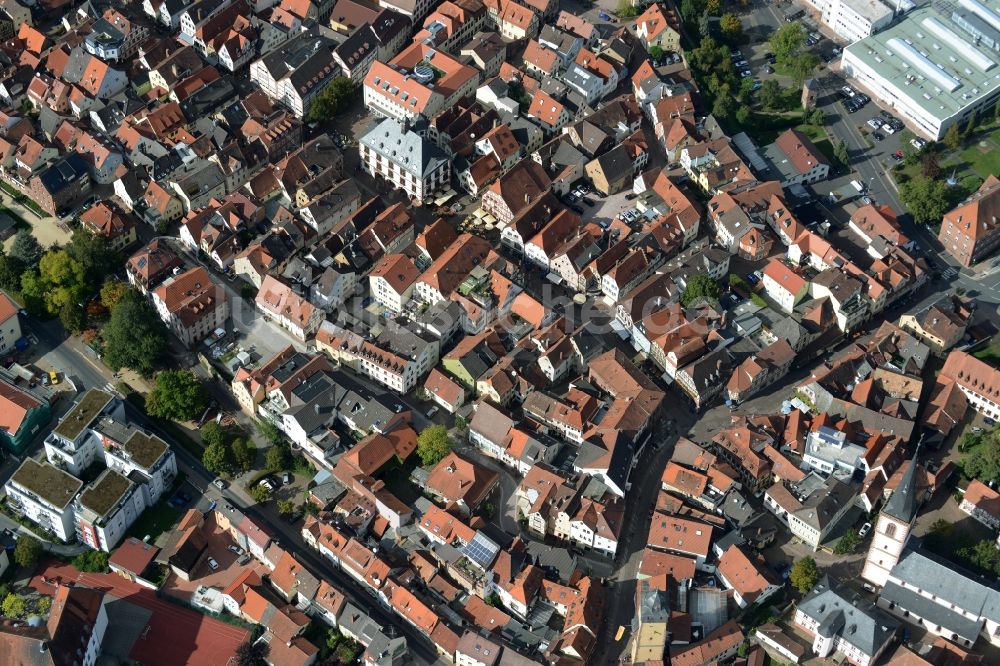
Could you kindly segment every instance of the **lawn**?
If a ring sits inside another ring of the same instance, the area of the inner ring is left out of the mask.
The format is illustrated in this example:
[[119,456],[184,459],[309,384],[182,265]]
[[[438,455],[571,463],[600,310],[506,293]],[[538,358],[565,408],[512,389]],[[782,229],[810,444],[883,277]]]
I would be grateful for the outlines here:
[[180,519],[182,511],[170,505],[167,501],[171,495],[167,493],[161,502],[145,510],[138,520],[129,528],[127,535],[135,537],[141,540],[148,536],[151,543],[155,542],[160,535],[174,527]]
[[803,113],[795,113],[784,115],[760,112],[752,112],[748,124],[742,128],[758,146],[763,147],[773,142],[781,133],[790,128],[800,128]]
[[984,181],[991,174],[1000,174],[1000,134],[1000,129],[996,129],[989,135],[973,141],[972,145],[959,152],[959,158]]
[[973,356],[980,360],[995,366],[1000,366],[1000,340],[995,339],[990,345],[973,353]]

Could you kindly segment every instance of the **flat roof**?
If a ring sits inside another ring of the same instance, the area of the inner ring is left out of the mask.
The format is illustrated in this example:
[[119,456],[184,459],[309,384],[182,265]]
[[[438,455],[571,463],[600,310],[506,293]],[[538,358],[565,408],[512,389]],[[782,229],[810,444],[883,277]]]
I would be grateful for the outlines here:
[[873,23],[887,16],[892,14],[893,10],[885,4],[879,0],[841,0],[843,4],[856,13]]
[[91,510],[99,516],[103,517],[114,507],[129,490],[133,483],[116,471],[109,468],[85,490],[81,494],[79,500],[80,505]]
[[75,440],[83,430],[89,427],[98,414],[100,414],[112,399],[111,395],[98,389],[91,389],[81,398],[55,429],[55,433],[69,440]]
[[135,463],[147,469],[155,464],[169,447],[162,439],[154,435],[150,435],[140,431],[136,431],[122,446]]
[[[974,43],[975,39],[948,15],[932,6],[926,6],[915,10],[897,24],[846,47],[844,53],[861,62],[897,90],[899,94],[911,100],[913,106],[922,108],[926,113],[940,120],[954,116],[980,99],[994,94],[1000,86],[1000,55]],[[999,16],[1000,0],[981,3],[977,0],[963,0],[963,4],[976,5],[987,15]]]
[[83,484],[79,479],[47,462],[40,463],[28,457],[11,477],[12,481],[55,507],[64,508],[71,502]]

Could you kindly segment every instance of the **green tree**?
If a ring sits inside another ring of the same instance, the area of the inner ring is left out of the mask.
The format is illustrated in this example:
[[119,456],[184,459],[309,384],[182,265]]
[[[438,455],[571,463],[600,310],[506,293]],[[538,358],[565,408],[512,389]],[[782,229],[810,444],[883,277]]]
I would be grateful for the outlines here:
[[654,45],[649,48],[649,56],[655,61],[660,61],[664,57],[665,53],[661,47],[657,45]]
[[950,194],[946,181],[936,180],[921,175],[913,178],[901,184],[899,188],[900,198],[917,223],[925,224],[938,222],[951,207]]
[[45,253],[39,263],[39,274],[46,288],[45,301],[47,311],[52,315],[58,315],[65,306],[77,307],[82,309],[82,302],[87,296],[86,271],[85,266],[65,249],[55,249]]
[[218,475],[224,473],[228,468],[227,453],[226,449],[222,444],[214,443],[204,449],[202,456],[202,465],[209,471]]
[[720,28],[722,36],[725,40],[731,44],[737,44],[743,39],[743,27],[741,19],[735,14],[731,13],[725,13],[720,20]]
[[157,417],[180,421],[188,421],[196,419],[205,411],[209,401],[208,391],[202,383],[190,370],[164,370],[156,376],[154,389],[147,395],[145,403],[147,413]]
[[62,305],[59,311],[59,319],[65,329],[70,332],[75,334],[83,331],[86,324],[86,320],[84,312],[76,303],[67,302]]
[[122,297],[130,288],[128,284],[119,280],[107,280],[100,289],[100,298],[101,302],[109,311],[113,310],[115,306]]
[[256,448],[244,438],[235,438],[231,445],[231,453],[234,465],[239,471],[244,473],[248,471],[252,468],[256,458]]
[[950,126],[943,137],[942,141],[946,147],[953,151],[960,149],[963,144],[963,138],[957,123]]
[[271,499],[271,493],[265,486],[258,484],[249,489],[250,496],[258,503],[265,503]]
[[716,119],[722,122],[733,118],[737,110],[737,102],[729,93],[728,86],[723,86],[723,89],[716,98],[712,108],[712,112]]
[[270,472],[279,472],[286,469],[288,458],[286,449],[280,445],[270,446],[265,455],[265,469]]
[[850,162],[850,156],[848,147],[845,141],[839,140],[835,142],[833,147],[834,151],[834,157],[841,166],[847,166]]
[[257,422],[257,430],[260,435],[273,444],[281,444],[284,440],[283,435],[279,428],[271,421],[267,419],[262,419]]
[[687,280],[686,286],[680,297],[680,302],[684,307],[688,307],[697,303],[703,299],[713,303],[717,302],[721,293],[721,289],[717,282],[706,274],[696,274]]
[[72,561],[73,567],[82,572],[86,572],[103,573],[108,571],[108,563],[109,555],[107,552],[95,550],[87,550],[75,557]]
[[110,320],[103,330],[102,335],[105,345],[105,361],[115,372],[127,366],[147,378],[159,365],[166,350],[167,341],[165,328],[152,306],[134,289],[130,289],[120,299],[113,310]]
[[309,108],[306,121],[313,123],[330,121],[344,110],[350,103],[356,92],[355,84],[348,78],[340,76],[333,79],[314,99]]
[[698,0],[682,0],[680,7],[681,16],[686,23],[693,24],[698,18],[703,10],[702,3]]
[[742,126],[746,125],[750,120],[751,115],[751,111],[749,107],[745,104],[740,106],[736,112],[735,117],[737,122]]
[[749,102],[753,97],[755,81],[751,77],[747,77],[740,80],[738,96],[739,100],[745,104]]
[[619,0],[616,6],[615,14],[621,18],[631,18],[637,16],[639,12],[637,8],[628,0]]
[[20,282],[22,299],[26,310],[33,316],[47,316],[48,312],[45,303],[45,299],[46,287],[37,270],[27,270],[21,276]]
[[351,664],[355,662],[361,652],[361,648],[359,644],[352,640],[349,640],[340,642],[335,650],[338,658],[342,664]]
[[721,0],[706,0],[705,5],[705,12],[712,16],[718,16],[721,11],[722,4]]
[[762,83],[762,85],[757,94],[760,102],[764,109],[769,110],[775,110],[781,107],[783,99],[782,91],[777,81],[773,79],[768,79]]
[[787,23],[776,30],[768,40],[773,54],[778,63],[787,63],[794,59],[800,52],[805,44],[806,38],[805,32],[798,22]]
[[425,429],[419,434],[417,442],[417,452],[423,466],[431,466],[436,464],[450,453],[452,446],[446,427],[442,425],[434,425]]
[[14,562],[19,566],[24,567],[32,567],[37,563],[41,556],[43,548],[41,542],[37,539],[29,535],[20,535],[16,543],[13,555]]
[[111,248],[105,238],[81,230],[74,233],[67,248],[69,252],[83,267],[88,288],[92,291],[96,291],[106,278],[119,270],[122,263],[122,257]]
[[743,277],[736,273],[731,273],[728,277],[728,283],[730,287],[746,291],[750,291],[750,286]]
[[23,618],[27,610],[27,605],[25,599],[19,595],[11,593],[4,598],[0,609],[5,617],[12,618]]
[[821,127],[825,125],[826,119],[826,114],[821,107],[816,107],[807,112],[806,117],[807,123],[814,126]]
[[296,503],[292,500],[279,500],[277,503],[277,507],[280,514],[285,515],[289,515],[293,514],[296,510]]
[[468,427],[468,423],[464,416],[456,415],[454,422],[455,429],[461,432],[467,431]]
[[851,530],[846,532],[837,543],[834,549],[834,554],[843,555],[853,553],[861,541],[860,537],[856,531]]
[[52,602],[51,597],[43,596],[36,601],[35,605],[35,609],[36,613],[43,616],[47,614],[51,608]]
[[970,451],[963,461],[963,470],[966,476],[987,483],[993,481],[1000,480],[1000,436],[995,429],[982,439],[981,443]]
[[269,653],[269,645],[261,641],[255,642],[247,642],[240,645],[237,649],[235,655],[236,666],[266,666],[266,659]]
[[703,38],[708,38],[711,34],[711,18],[709,12],[705,10],[699,18],[698,25],[698,33]]
[[978,122],[978,115],[975,109],[973,109],[963,132],[963,140],[968,141],[977,128]]
[[213,420],[205,424],[200,430],[200,437],[202,444],[206,447],[211,446],[216,444],[225,448],[228,443],[228,438],[223,428]]
[[937,179],[941,171],[939,163],[938,154],[934,151],[928,151],[921,155],[921,174],[926,177],[932,179]]
[[25,264],[20,260],[4,253],[0,246],[0,289],[13,293],[20,292],[21,288],[21,276],[25,271]]
[[789,579],[793,586],[802,594],[806,594],[813,588],[820,578],[820,572],[815,561],[812,557],[807,556],[798,560],[794,563],[789,575]]
[[997,548],[994,540],[986,539],[978,542],[973,546],[962,548],[957,553],[961,558],[965,560],[974,567],[994,575],[1000,575],[1000,552]]
[[820,62],[818,56],[810,52],[802,52],[792,60],[784,65],[785,69],[797,87],[801,86],[805,80],[811,77],[815,69]]
[[17,260],[26,267],[31,268],[37,267],[45,251],[29,229],[21,229],[16,234],[13,242],[8,253],[9,256]]

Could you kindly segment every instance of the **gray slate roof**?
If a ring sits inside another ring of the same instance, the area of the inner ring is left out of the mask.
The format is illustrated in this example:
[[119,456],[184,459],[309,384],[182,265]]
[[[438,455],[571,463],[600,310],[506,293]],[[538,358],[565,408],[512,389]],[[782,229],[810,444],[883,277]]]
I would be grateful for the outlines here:
[[895,620],[853,592],[832,584],[828,577],[824,577],[798,605],[798,609],[810,617],[819,621],[819,633],[827,635],[835,634],[868,655],[874,655],[892,637],[899,625]]
[[414,132],[407,129],[395,119],[385,119],[362,137],[360,142],[378,154],[407,172],[420,179],[434,172],[448,158],[445,152],[429,141]]

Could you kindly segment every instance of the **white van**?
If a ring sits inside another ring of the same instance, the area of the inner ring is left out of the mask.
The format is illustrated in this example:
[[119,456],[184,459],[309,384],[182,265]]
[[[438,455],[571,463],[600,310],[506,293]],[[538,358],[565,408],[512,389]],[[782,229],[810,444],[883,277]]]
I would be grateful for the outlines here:
[[861,181],[857,180],[852,180],[850,184],[860,193],[864,193],[866,189],[865,185]]

